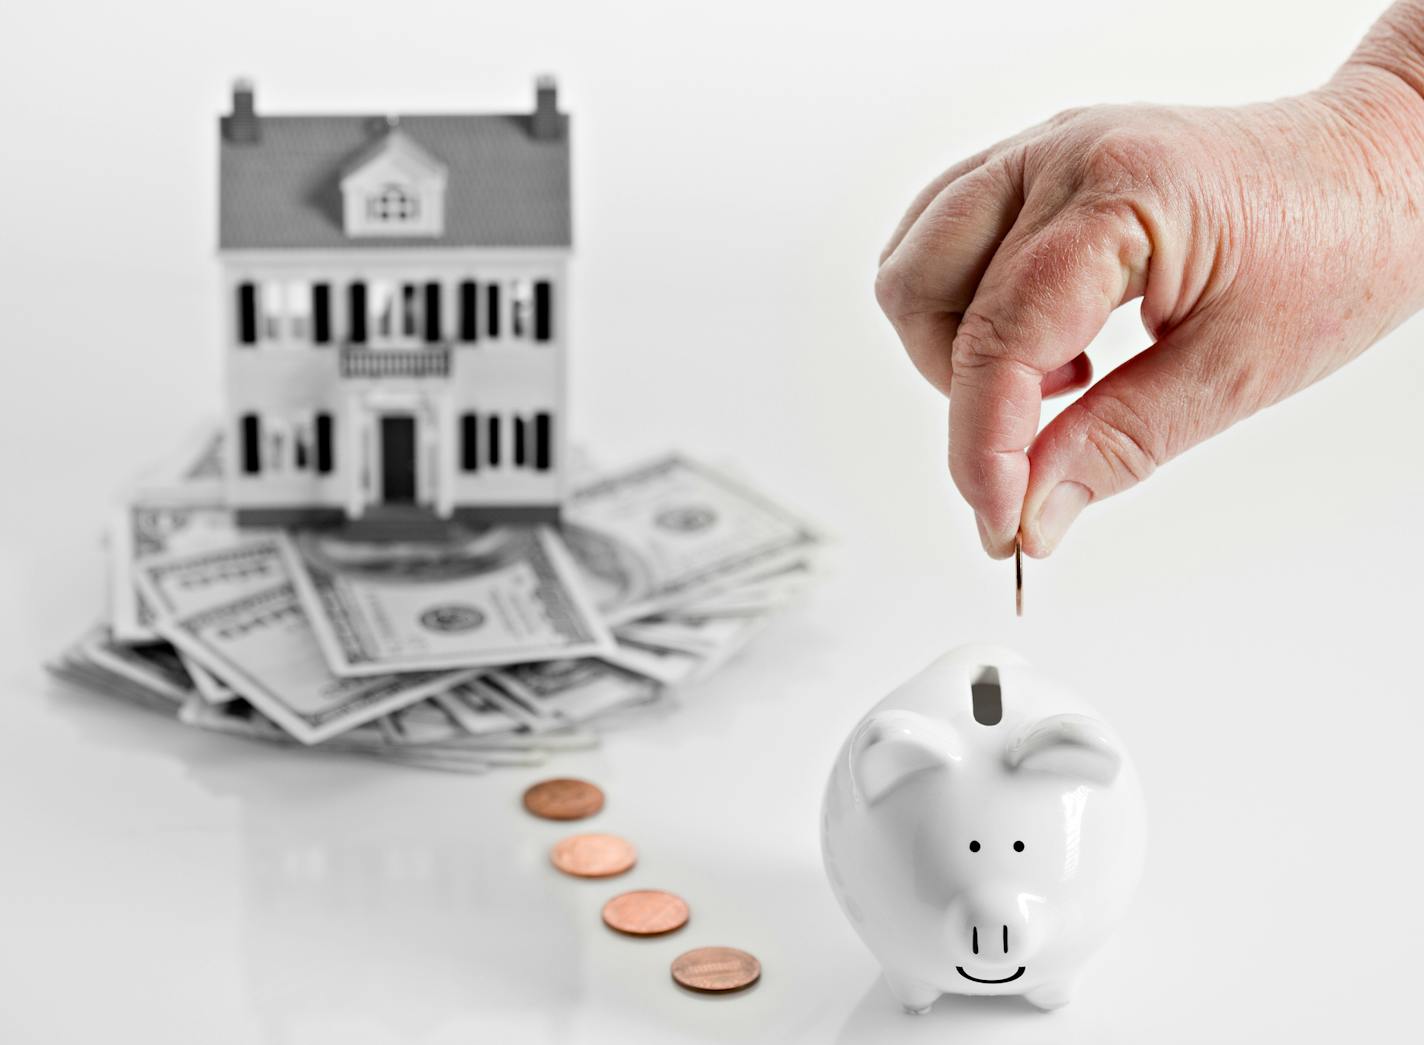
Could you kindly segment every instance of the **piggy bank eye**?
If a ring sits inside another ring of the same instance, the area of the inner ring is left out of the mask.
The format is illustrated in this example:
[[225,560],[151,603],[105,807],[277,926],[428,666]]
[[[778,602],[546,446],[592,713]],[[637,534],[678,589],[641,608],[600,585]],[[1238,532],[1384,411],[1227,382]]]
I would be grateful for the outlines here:
[[971,852],[977,852],[981,849],[980,843],[976,840],[972,840],[969,844],[969,848]]
[[1016,852],[1020,852],[1024,851],[1025,847],[1024,841],[1017,840],[1013,843],[1013,847]]

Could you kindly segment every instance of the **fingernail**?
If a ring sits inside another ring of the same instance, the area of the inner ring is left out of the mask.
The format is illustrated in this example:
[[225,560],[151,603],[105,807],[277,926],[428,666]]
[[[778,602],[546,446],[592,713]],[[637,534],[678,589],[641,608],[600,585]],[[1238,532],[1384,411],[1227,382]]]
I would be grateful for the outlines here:
[[1071,525],[1091,499],[1091,492],[1079,482],[1064,481],[1057,484],[1050,492],[1041,505],[1036,524],[1038,543],[1045,554],[1056,548]]
[[995,537],[990,531],[983,518],[976,513],[975,520],[982,546],[989,556],[996,559],[1003,559],[1012,553],[1014,535],[1011,532],[1008,536]]

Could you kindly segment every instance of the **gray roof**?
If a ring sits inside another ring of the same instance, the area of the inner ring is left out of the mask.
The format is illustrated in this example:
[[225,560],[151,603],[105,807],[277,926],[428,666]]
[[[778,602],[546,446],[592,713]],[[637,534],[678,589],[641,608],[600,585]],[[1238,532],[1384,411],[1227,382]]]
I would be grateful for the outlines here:
[[536,140],[530,132],[530,115],[415,115],[399,117],[398,128],[448,167],[443,236],[347,238],[343,231],[339,181],[344,170],[387,126],[384,116],[260,116],[260,141],[250,143],[230,142],[219,129],[219,249],[258,249],[438,247],[566,247],[572,244],[568,116],[560,114],[564,132],[554,139]]

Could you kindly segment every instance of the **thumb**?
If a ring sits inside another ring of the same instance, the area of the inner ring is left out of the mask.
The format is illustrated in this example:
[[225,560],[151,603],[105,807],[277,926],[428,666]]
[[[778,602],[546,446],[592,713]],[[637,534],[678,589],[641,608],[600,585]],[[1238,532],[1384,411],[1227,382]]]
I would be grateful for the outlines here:
[[1161,341],[1112,371],[1045,427],[1029,448],[1030,472],[1022,516],[1023,549],[1029,555],[1040,558],[1052,553],[1084,506],[1135,486],[1169,459],[1226,428],[1264,404],[1252,361],[1260,356],[1242,343],[1241,326],[1203,316],[1182,325]]

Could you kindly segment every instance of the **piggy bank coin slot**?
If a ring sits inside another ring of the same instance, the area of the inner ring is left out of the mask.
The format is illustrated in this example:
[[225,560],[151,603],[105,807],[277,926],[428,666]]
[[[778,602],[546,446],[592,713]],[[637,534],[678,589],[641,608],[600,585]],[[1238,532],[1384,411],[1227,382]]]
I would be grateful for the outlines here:
[[989,726],[997,725],[1002,719],[1002,693],[998,670],[993,666],[984,666],[971,684],[971,695],[974,719],[979,724]]

